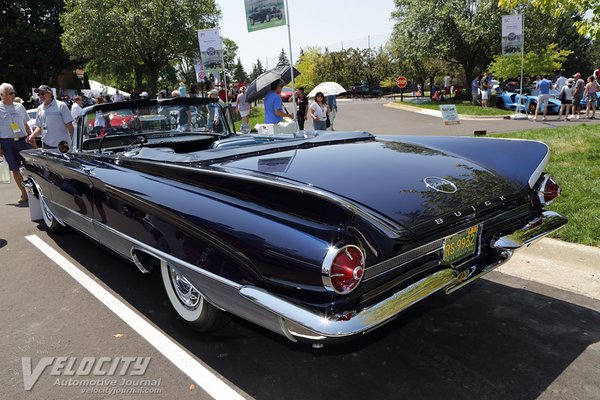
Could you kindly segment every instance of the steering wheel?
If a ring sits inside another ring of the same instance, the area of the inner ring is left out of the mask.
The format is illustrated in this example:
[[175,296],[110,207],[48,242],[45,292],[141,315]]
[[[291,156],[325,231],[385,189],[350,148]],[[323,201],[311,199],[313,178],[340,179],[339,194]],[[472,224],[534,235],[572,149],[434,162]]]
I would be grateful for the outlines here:
[[144,146],[144,142],[137,136],[132,132],[127,130],[123,130],[112,128],[107,128],[104,135],[99,141],[98,144],[98,149],[97,147],[98,152],[101,152],[102,146],[104,139],[108,137],[109,136],[113,136],[117,134],[126,133],[134,138],[134,141],[129,144],[129,146],[133,145],[136,141],[142,148]]

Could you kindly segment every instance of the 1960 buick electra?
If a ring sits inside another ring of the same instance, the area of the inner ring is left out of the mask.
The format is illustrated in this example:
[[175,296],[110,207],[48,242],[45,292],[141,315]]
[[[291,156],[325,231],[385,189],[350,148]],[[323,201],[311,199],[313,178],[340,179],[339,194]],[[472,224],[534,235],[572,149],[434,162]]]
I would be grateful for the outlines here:
[[[292,135],[236,135],[227,110],[207,99],[142,100],[86,107],[72,145],[62,144],[58,150],[24,150],[26,184],[38,200],[45,225],[51,232],[69,225],[134,263],[142,273],[160,273],[169,300],[177,314],[200,332],[217,329],[233,314],[293,340],[317,343],[356,337],[387,323],[413,304],[440,290],[449,294],[506,262],[513,252],[562,227],[567,219],[554,212],[543,209],[561,193],[557,183],[543,171],[550,155],[548,147],[540,142],[483,138],[376,136],[363,132],[302,132]],[[121,125],[89,123],[96,118],[121,121]]]

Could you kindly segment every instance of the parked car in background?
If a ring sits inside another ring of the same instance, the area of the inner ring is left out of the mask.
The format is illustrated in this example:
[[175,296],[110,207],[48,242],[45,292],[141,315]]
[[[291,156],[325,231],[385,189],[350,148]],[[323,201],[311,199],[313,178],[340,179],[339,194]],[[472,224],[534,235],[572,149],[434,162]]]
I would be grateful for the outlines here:
[[27,110],[27,112],[29,119],[27,122],[27,123],[32,131],[36,128],[36,124],[37,108],[33,108],[35,109],[31,109]]
[[292,88],[288,87],[283,87],[283,88],[280,94],[282,101],[287,102],[291,101],[293,97],[293,92]]
[[[522,101],[518,92],[512,92],[508,91],[502,92],[497,95],[495,104],[497,108],[509,110],[525,112],[526,109],[529,114],[534,113],[538,103],[538,96],[530,94],[532,92],[533,88],[524,88]],[[550,98],[548,105],[548,114],[559,114],[561,104],[559,100],[555,98]]]
[[379,97],[383,95],[383,89],[375,87],[370,87],[364,84],[356,84],[351,87],[349,91],[353,96],[358,97],[362,96],[366,97],[370,96]]
[[[41,215],[47,230],[58,231],[66,225],[74,228],[133,263],[143,274],[158,273],[174,311],[198,331],[217,330],[233,313],[296,342],[331,342],[360,336],[390,321],[412,305],[439,291],[450,294],[508,261],[514,252],[560,228],[567,220],[558,213],[544,210],[560,193],[560,187],[544,170],[549,159],[549,148],[541,142],[503,139],[421,136],[377,136],[364,132],[306,132],[272,135],[234,135],[232,120],[226,109],[206,98],[179,98],[102,104],[84,109],[84,120],[94,119],[97,114],[151,116],[159,109],[182,112],[193,106],[200,115],[212,110],[224,116],[219,130],[209,125],[213,118],[183,134],[170,125],[146,127],[114,126],[100,139],[86,123],[80,123],[71,148],[66,142],[59,143],[59,151],[27,150],[21,153],[25,159],[23,172],[30,195],[29,209]],[[150,297],[161,294],[139,291]]]

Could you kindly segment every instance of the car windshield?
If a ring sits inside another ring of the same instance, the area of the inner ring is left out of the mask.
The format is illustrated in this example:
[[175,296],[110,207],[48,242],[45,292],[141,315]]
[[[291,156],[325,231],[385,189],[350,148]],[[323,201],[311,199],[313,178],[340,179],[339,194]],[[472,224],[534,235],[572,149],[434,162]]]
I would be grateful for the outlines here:
[[164,100],[143,100],[104,104],[86,108],[80,124],[80,130],[79,135],[83,150],[97,150],[102,139],[102,151],[121,144],[125,138],[137,138],[144,141],[159,137],[206,135],[220,136],[229,134],[231,125],[225,116],[224,107],[218,102],[203,98],[180,98]]

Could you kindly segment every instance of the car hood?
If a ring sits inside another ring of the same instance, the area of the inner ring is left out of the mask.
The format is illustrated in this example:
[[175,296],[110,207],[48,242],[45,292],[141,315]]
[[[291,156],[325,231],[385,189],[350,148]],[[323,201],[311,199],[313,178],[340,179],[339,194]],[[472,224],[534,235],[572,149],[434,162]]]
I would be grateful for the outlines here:
[[[503,196],[508,196],[519,192],[518,185],[498,174],[464,158],[442,151],[415,144],[396,141],[372,140],[350,143],[337,143],[283,151],[266,155],[255,155],[223,163],[223,167],[272,175],[302,183],[340,196],[382,214],[409,229],[447,214]],[[453,193],[446,193],[432,188],[441,178],[452,182],[457,190]],[[429,187],[425,181],[434,182]]]

